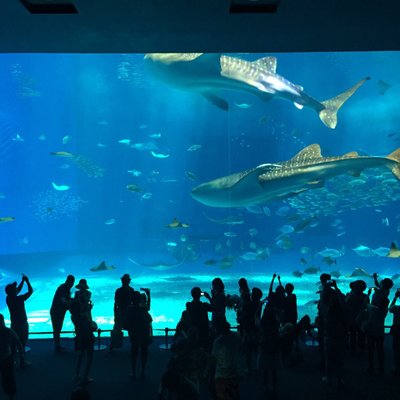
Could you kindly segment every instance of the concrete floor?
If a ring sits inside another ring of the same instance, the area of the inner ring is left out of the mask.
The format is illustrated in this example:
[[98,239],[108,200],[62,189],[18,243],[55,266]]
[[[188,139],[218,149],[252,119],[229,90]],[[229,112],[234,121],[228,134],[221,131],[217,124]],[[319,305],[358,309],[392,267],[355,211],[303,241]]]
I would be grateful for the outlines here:
[[[366,355],[348,356],[345,365],[345,383],[340,393],[334,392],[330,386],[321,381],[322,374],[317,367],[318,363],[318,349],[310,347],[303,347],[304,362],[300,366],[279,369],[279,399],[354,399],[372,400],[397,399],[400,386],[400,379],[391,375],[391,355],[390,350],[391,336],[385,338],[387,371],[384,376],[371,376],[366,373]],[[93,400],[156,399],[160,378],[171,355],[171,351],[159,349],[159,345],[164,342],[164,338],[156,338],[150,348],[150,356],[146,378],[133,381],[129,378],[129,345],[126,339],[123,348],[115,351],[110,355],[105,351],[95,352],[92,375],[95,380],[88,386]],[[18,392],[16,400],[68,400],[74,385],[73,379],[76,356],[72,350],[74,341],[65,338],[64,345],[71,351],[61,355],[54,354],[52,340],[30,340],[31,349],[26,358],[34,363],[31,367],[17,371]],[[242,399],[251,399],[258,400],[263,398],[260,376],[244,377],[241,383]],[[205,388],[202,399],[209,399],[208,393]],[[107,345],[107,337],[102,342]],[[0,392],[0,399],[4,394]]]

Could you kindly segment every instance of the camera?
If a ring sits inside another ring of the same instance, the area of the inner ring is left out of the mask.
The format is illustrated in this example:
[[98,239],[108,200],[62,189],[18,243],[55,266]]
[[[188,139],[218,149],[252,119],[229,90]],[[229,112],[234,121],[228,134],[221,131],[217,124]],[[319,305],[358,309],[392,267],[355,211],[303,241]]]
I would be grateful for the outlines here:
[[201,296],[204,296],[205,293],[203,292],[201,292]]
[[140,288],[140,292],[141,291],[147,292],[151,290],[148,288]]

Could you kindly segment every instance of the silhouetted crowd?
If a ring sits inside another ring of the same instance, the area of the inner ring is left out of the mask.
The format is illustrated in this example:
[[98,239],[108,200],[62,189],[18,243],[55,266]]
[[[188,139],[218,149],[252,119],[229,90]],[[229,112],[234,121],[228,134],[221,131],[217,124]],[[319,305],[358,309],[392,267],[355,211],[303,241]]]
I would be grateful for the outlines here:
[[[368,356],[367,374],[384,375],[384,360],[385,319],[388,312],[394,314],[390,334],[392,338],[393,374],[400,377],[400,305],[396,305],[400,290],[396,290],[391,303],[389,297],[394,282],[388,278],[380,279],[374,274],[374,288],[368,288],[364,280],[351,281],[349,293],[343,294],[329,274],[323,273],[320,277],[319,300],[315,302],[318,310],[316,319],[312,322],[308,314],[298,319],[297,300],[293,283],[283,285],[279,275],[273,274],[267,296],[258,287],[250,288],[245,277],[238,280],[239,294],[226,295],[223,280],[216,277],[211,284],[211,293],[203,292],[198,286],[191,289],[192,300],[187,303],[175,330],[171,357],[161,380],[159,391],[159,400],[197,400],[206,387],[213,400],[239,400],[241,376],[249,375],[261,376],[266,398],[276,398],[278,394],[278,372],[281,368],[294,366],[302,362],[301,343],[318,344],[322,379],[337,389],[344,383],[344,356],[365,352]],[[93,304],[87,281],[80,278],[75,296],[71,298],[71,290],[75,283],[75,277],[70,274],[55,292],[50,311],[56,354],[67,351],[61,344],[60,335],[66,313],[70,312],[75,332],[74,340],[77,357],[75,376],[77,387],[71,399],[90,399],[85,386],[94,379],[90,376],[97,325],[92,317]],[[136,380],[138,364],[141,379],[145,377],[149,346],[152,342],[152,326],[150,289],[141,287],[139,292],[130,287],[131,278],[127,273],[121,277],[122,285],[116,290],[114,300],[114,325],[111,335],[109,353],[123,345],[123,330],[127,330],[130,341],[131,378]],[[12,399],[16,394],[15,359],[18,354],[20,367],[30,366],[24,355],[29,329],[24,302],[34,293],[29,280],[24,274],[19,285],[15,282],[6,286],[6,302],[10,311],[11,329],[5,326],[4,316],[0,314],[0,368],[3,390]],[[226,309],[235,309],[237,328],[231,327],[226,318]],[[24,284],[28,287],[26,293],[21,295]]]

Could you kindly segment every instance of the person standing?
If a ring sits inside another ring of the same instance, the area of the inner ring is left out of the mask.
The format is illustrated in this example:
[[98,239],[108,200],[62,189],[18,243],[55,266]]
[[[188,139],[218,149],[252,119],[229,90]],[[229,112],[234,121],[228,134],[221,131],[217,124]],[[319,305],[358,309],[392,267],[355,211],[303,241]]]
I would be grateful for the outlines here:
[[[77,290],[73,299],[71,302],[71,318],[75,328],[76,337],[75,338],[75,348],[79,353],[76,368],[76,374],[75,378],[76,382],[80,382],[86,384],[94,380],[89,375],[91,368],[93,358],[94,344],[95,339],[93,333],[97,327],[93,320],[91,311],[93,306],[91,299],[91,294],[86,279],[80,279],[79,283],[75,287]],[[80,377],[80,369],[85,355],[87,360],[82,381]]]
[[131,278],[129,274],[124,274],[121,278],[122,286],[115,291],[114,304],[114,325],[113,329],[111,333],[111,339],[109,351],[111,352],[113,348],[117,348],[122,346],[122,339],[123,335],[122,331],[125,327],[126,323],[127,313],[128,307],[133,304],[134,289],[130,286]]
[[[28,340],[29,332],[29,328],[25,306],[25,301],[33,294],[33,289],[27,276],[22,273],[22,278],[20,283],[17,287],[17,282],[13,282],[5,287],[6,295],[6,302],[10,312],[11,328],[17,335],[22,345],[23,350],[25,351],[25,347]],[[23,287],[24,283],[26,283],[28,290],[25,294],[19,295]]]
[[393,374],[400,377],[400,306],[396,305],[396,301],[400,296],[400,289],[397,289],[394,297],[390,305],[389,310],[393,315],[393,320],[392,325],[390,329],[390,333],[392,337],[392,347],[394,362],[394,367]]
[[0,373],[3,390],[10,399],[14,399],[16,392],[15,368],[14,361],[15,349],[18,348],[20,362],[20,366],[23,367],[31,365],[30,362],[25,361],[22,346],[15,332],[11,329],[6,327],[4,317],[1,313],[0,315]]
[[225,319],[217,319],[215,323],[215,328],[218,336],[215,340],[213,345],[212,354],[215,360],[215,364],[214,387],[216,400],[222,400],[226,399],[233,400],[239,400],[240,397],[239,384],[242,371],[242,367],[241,340],[238,334],[230,331],[230,325]]
[[134,291],[132,304],[127,308],[125,324],[128,331],[131,344],[131,360],[132,372],[131,377],[136,380],[136,372],[137,360],[140,350],[141,360],[141,378],[144,378],[148,357],[148,347],[151,341],[151,327],[152,319],[146,307],[140,306],[141,296],[139,291]]
[[55,349],[55,353],[62,353],[67,350],[61,346],[60,341],[60,335],[62,328],[65,316],[70,304],[71,300],[71,290],[73,286],[75,281],[75,277],[69,274],[66,281],[58,287],[54,295],[50,311],[51,320],[53,329],[53,334]]

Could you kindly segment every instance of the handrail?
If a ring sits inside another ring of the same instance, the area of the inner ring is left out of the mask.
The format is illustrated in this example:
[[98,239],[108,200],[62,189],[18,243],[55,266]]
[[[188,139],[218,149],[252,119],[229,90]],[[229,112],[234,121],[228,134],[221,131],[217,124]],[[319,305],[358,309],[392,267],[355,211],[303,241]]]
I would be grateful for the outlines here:
[[[165,334],[165,343],[160,345],[159,344],[159,348],[163,350],[169,350],[173,347],[169,342],[169,332],[174,332],[177,330],[174,328],[170,328],[166,327],[164,328],[154,328],[153,331],[163,331]],[[110,329],[104,330],[100,328],[93,332],[97,332],[97,350],[103,350],[107,347],[100,344],[101,337],[102,332],[111,332],[114,330]],[[30,335],[52,335],[54,332],[31,332]],[[75,334],[75,331],[62,331],[61,334]],[[232,325],[231,329],[236,329],[238,331],[239,325],[233,327]],[[384,326],[384,330],[392,328],[390,326]],[[313,346],[315,345],[315,341],[313,337]]]

